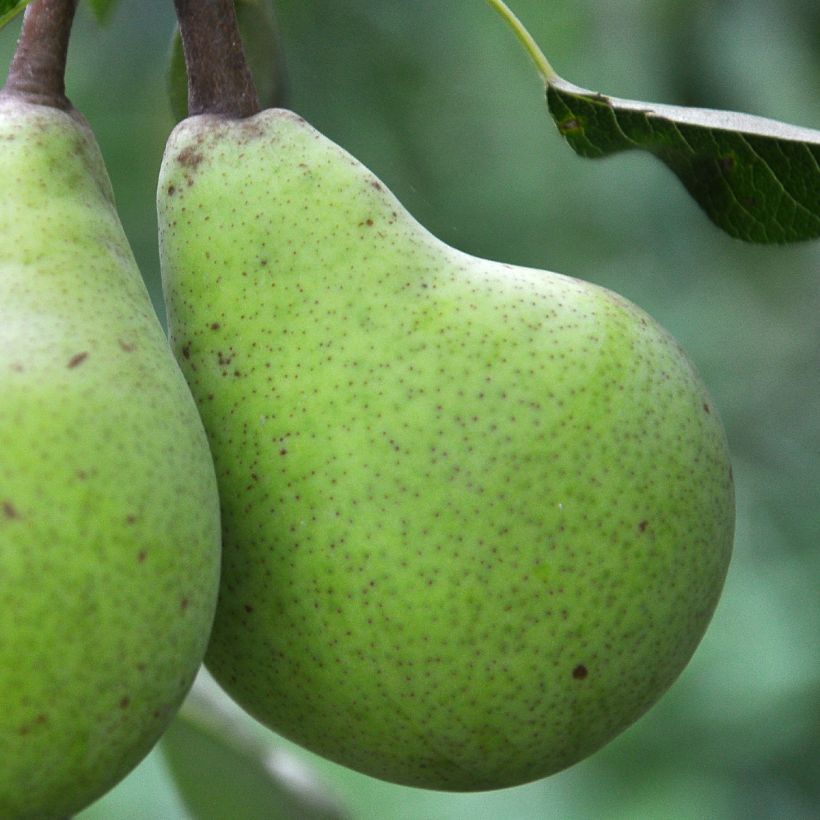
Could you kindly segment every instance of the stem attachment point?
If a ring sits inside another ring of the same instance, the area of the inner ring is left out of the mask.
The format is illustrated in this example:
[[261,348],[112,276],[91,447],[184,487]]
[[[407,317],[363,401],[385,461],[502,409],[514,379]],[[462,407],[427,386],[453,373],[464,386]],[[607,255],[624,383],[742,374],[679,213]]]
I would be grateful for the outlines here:
[[212,114],[241,119],[257,114],[260,108],[257,94],[245,56],[239,32],[233,0],[174,0],[182,41],[188,76],[188,115]]
[[71,110],[72,106],[65,94],[64,79],[68,46],[77,0],[36,0],[26,8],[21,31],[5,84],[0,92],[1,96],[18,98],[29,102],[63,110]]

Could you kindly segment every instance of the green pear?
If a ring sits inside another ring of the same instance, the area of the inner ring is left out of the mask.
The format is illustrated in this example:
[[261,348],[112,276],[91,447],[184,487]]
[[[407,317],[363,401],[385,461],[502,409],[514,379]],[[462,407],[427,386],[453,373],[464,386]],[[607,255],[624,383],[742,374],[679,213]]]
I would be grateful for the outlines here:
[[179,124],[168,141],[158,192],[161,258],[172,342],[200,409],[214,454],[223,512],[223,581],[206,664],[229,693],[264,724],[316,752],[368,774],[403,784],[449,790],[481,790],[515,785],[556,772],[593,752],[638,718],[680,674],[703,634],[719,596],[730,557],[734,519],[733,486],[725,436],[713,403],[680,346],[644,312],[608,290],[565,276],[476,258],[449,247],[422,228],[368,169],[293,113],[273,109],[242,120],[200,114]]
[[159,324],[115,210],[110,183],[94,138],[81,116],[0,93],[0,494],[0,818],[62,818],[81,809],[116,783],[150,750],[173,716],[201,664],[216,604],[220,555],[219,506],[213,465],[196,407]]

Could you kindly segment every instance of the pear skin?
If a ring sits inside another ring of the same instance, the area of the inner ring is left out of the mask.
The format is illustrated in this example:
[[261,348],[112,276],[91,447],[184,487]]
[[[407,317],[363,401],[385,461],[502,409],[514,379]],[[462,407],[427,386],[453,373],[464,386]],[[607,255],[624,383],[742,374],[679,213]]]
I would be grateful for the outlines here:
[[680,346],[642,310],[608,290],[567,276],[479,259],[451,248],[426,231],[368,169],[293,113],[271,109],[241,121],[201,114],[178,125],[168,143],[158,188],[161,264],[173,346],[199,406],[215,459],[223,513],[223,581],[206,664],[228,692],[258,720],[317,753],[365,773],[402,784],[448,790],[484,790],[516,785],[559,771],[595,751],[642,715],[680,674],[704,633],[722,588],[733,540],[734,496],[726,439],[713,402]]
[[163,732],[190,686],[204,654],[216,604],[220,559],[219,505],[213,465],[196,408],[158,322],[115,209],[110,183],[95,141],[82,116],[0,95],[0,496],[0,818],[63,818],[80,810],[108,790],[142,759]]

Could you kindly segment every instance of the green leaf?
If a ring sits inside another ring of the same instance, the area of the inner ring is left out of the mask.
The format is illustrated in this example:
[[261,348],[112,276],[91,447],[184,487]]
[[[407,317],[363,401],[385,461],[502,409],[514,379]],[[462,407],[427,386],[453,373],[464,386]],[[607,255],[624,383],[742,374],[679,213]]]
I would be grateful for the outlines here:
[[159,744],[184,803],[193,818],[229,817],[233,820],[345,820],[348,816],[308,766],[276,743],[275,736],[268,733],[261,735],[250,729],[256,726],[206,675],[201,674],[187,700]]
[[752,243],[785,243],[820,237],[820,132],[740,113],[644,103],[604,96],[575,86],[556,76],[547,83],[547,102],[558,129],[578,155],[596,159],[626,150],[647,150],[666,164],[676,175],[713,222],[730,235]]
[[741,113],[639,102],[611,97],[579,87],[558,76],[527,31],[502,0],[488,1],[505,18],[535,63],[545,82],[548,107],[560,133],[581,157],[598,158],[628,150],[642,150],[653,154],[673,171],[711,220],[729,235],[750,242],[769,244],[793,242],[820,237],[820,131],[789,125],[777,121]]
[[100,25],[107,23],[118,0],[86,0],[95,18]]
[[0,0],[0,29],[8,23],[22,11],[31,0]]

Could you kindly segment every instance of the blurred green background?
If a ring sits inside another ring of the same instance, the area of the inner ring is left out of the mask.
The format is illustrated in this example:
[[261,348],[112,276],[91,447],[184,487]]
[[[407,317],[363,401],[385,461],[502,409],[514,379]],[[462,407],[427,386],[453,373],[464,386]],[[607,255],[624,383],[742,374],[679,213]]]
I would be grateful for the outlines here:
[[[615,289],[650,312],[677,337],[698,366],[723,416],[733,453],[738,509],[735,555],[722,600],[704,641],[683,676],[651,712],[597,755],[562,774],[516,789],[472,795],[444,794],[388,785],[318,760],[241,718],[234,726],[290,787],[312,795],[313,809],[295,799],[272,800],[256,767],[197,725],[195,709],[124,783],[79,817],[137,820],[347,817],[356,820],[541,820],[545,818],[698,818],[815,818],[820,816],[820,317],[820,242],[781,248],[749,246],[727,238],[709,223],[666,169],[646,155],[625,155],[598,163],[580,159],[562,142],[547,115],[540,81],[516,41],[482,0],[279,0],[279,23],[289,78],[289,105],[371,167],[430,230],[464,251],[574,275]],[[611,0],[513,0],[512,4],[561,75],[582,86],[628,98],[742,110],[820,129],[820,5],[814,0]],[[173,125],[165,89],[165,67],[173,24],[170,0],[122,1],[104,30],[81,8],[69,57],[68,94],[96,131],[114,183],[123,221],[161,315],[153,189],[166,138]],[[19,20],[0,33],[0,63],[7,64],[19,26]]]

